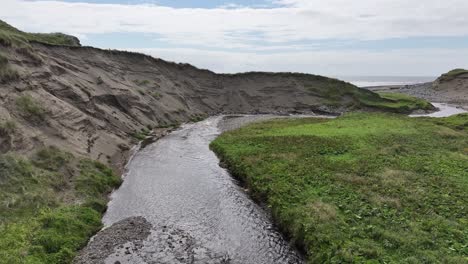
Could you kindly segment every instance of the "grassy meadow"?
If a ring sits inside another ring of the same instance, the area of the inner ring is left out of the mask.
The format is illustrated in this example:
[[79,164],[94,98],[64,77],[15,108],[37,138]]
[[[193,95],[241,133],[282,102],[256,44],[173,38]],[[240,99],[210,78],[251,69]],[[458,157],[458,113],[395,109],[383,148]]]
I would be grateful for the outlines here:
[[107,194],[121,183],[120,177],[114,174],[111,169],[95,161],[75,157],[54,147],[48,147],[38,151],[30,158],[11,155],[0,155],[0,264],[41,263],[70,263],[79,249],[86,245],[89,238],[101,228],[101,217],[106,208]]
[[414,118],[393,114],[351,113],[335,119],[282,119],[253,124],[243,128],[225,133],[212,142],[211,147],[235,176],[239,178],[248,189],[253,198],[270,208],[273,216],[279,227],[299,247],[305,251],[309,263],[468,263],[468,114],[439,119],[431,118]]

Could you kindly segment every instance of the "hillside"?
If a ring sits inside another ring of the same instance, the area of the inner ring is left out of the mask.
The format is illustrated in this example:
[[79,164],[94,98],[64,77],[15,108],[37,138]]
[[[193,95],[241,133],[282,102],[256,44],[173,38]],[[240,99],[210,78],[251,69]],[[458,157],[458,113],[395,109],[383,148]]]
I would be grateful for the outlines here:
[[0,28],[0,238],[0,263],[69,263],[78,248],[83,247],[90,236],[100,228],[100,217],[106,208],[107,194],[121,183],[119,177],[133,146],[150,134],[160,136],[180,123],[199,120],[211,115],[233,113],[322,113],[335,115],[354,110],[408,113],[415,109],[412,99],[391,98],[358,88],[348,83],[320,76],[294,73],[269,73],[255,72],[239,74],[218,74],[189,65],[172,63],[141,54],[79,46],[77,38],[61,34],[38,34],[22,32],[1,21]]
[[57,45],[80,46],[80,42],[78,38],[68,35],[60,33],[51,33],[47,34],[39,33],[29,33],[21,31],[1,20],[0,21],[0,43],[4,46],[18,45],[23,46],[29,46],[28,42],[36,42]]
[[41,146],[56,145],[72,153],[93,158],[120,168],[125,160],[121,150],[128,150],[133,143],[131,135],[138,135],[153,128],[164,127],[221,113],[321,113],[338,114],[352,110],[386,110],[398,112],[411,112],[404,105],[341,81],[320,76],[294,73],[266,73],[256,72],[240,74],[218,74],[205,70],[201,70],[187,64],[175,64],[140,54],[120,51],[102,50],[90,47],[56,46],[35,41],[35,34],[23,33],[3,23],[3,31],[10,32],[14,36],[22,36],[33,41],[28,41],[26,46],[20,43],[0,43],[0,82],[2,86],[0,93],[0,122],[12,121],[16,124],[16,132],[7,138],[9,143],[3,146],[2,152],[12,151],[27,154]]
[[411,85],[380,87],[371,87],[370,90],[376,92],[382,92],[401,93],[425,99],[431,102],[452,104],[457,105],[467,110],[468,110],[468,70],[462,69],[454,69],[440,76],[433,82]]

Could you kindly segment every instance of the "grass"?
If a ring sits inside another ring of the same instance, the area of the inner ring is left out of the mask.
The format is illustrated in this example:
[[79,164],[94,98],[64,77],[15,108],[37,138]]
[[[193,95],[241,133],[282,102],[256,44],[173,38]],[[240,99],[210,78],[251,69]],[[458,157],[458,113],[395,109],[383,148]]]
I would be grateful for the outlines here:
[[353,113],[334,119],[306,119],[276,120],[252,125],[220,135],[210,146],[228,166],[231,172],[243,182],[251,192],[252,197],[269,207],[279,227],[300,247],[306,251],[308,263],[466,263],[468,254],[468,132],[468,114],[441,119],[425,118],[412,118],[391,114],[376,114]]
[[9,63],[7,58],[0,54],[0,83],[6,83],[15,80],[19,78],[19,75],[17,71],[13,69],[9,66]]
[[44,120],[46,112],[46,111],[40,103],[30,95],[21,95],[23,96],[19,96],[16,100],[16,105],[22,116],[30,120],[36,121],[40,121]]
[[79,41],[75,37],[67,35],[60,33],[52,33],[48,34],[38,33],[29,33],[21,31],[13,27],[0,19],[0,45],[6,46],[8,47],[12,46],[17,47],[25,47],[29,46],[29,42],[33,41],[43,43],[55,45],[80,46]]
[[10,155],[0,155],[0,263],[10,264],[23,263],[70,263],[78,250],[86,244],[89,238],[101,228],[101,217],[106,207],[106,195],[121,182],[120,177],[116,176],[109,168],[97,162],[75,157],[54,147],[49,147],[40,150],[29,159]]
[[467,74],[468,72],[468,70],[462,69],[458,68],[460,69],[455,69],[448,72],[442,75],[440,78],[441,81],[448,81],[452,80],[458,76],[463,74]]
[[367,105],[372,106],[376,106],[393,112],[404,113],[411,113],[411,112],[419,109],[424,110],[434,110],[435,108],[426,100],[399,93],[386,93],[382,92],[377,94],[385,101],[373,102],[364,100],[363,102]]
[[139,131],[137,131],[132,134],[132,137],[136,139],[137,140],[141,141],[147,138],[151,132],[150,129],[146,128],[143,128]]
[[365,89],[361,89],[349,83],[329,78],[316,76],[315,81],[305,81],[305,85],[310,94],[323,98],[326,105],[333,107],[347,107],[352,110],[365,109],[370,109],[378,111],[401,113],[407,114],[419,109],[426,110],[431,110],[435,108],[427,101],[406,95],[402,94],[397,94],[383,93],[377,94]]

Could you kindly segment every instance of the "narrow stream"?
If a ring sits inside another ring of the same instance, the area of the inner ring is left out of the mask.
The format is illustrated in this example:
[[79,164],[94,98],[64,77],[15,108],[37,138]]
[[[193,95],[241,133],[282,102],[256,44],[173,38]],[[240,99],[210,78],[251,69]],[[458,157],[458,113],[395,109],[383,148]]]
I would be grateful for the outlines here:
[[244,264],[303,263],[301,256],[296,252],[273,226],[268,214],[252,201],[226,170],[218,166],[219,160],[209,148],[209,143],[222,132],[221,128],[232,129],[251,121],[269,117],[250,117],[233,118],[213,117],[195,124],[188,124],[139,152],[129,164],[125,180],[121,188],[114,193],[103,221],[108,226],[130,216],[142,216],[152,223],[154,229],[142,248],[134,252],[117,252],[107,258],[106,263],[178,263],[240,263]]

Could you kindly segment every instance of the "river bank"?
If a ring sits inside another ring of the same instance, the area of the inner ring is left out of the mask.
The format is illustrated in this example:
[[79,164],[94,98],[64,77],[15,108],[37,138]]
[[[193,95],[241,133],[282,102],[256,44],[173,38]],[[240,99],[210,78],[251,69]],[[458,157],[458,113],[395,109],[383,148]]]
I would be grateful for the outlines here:
[[271,208],[275,220],[281,228],[297,245],[305,250],[308,263],[320,263],[335,262],[339,263],[380,261],[392,263],[409,262],[457,263],[464,261],[467,224],[465,220],[467,216],[464,206],[468,201],[466,148],[468,114],[438,119],[417,117],[411,118],[398,115],[360,113],[347,115],[333,119],[312,119],[278,120],[250,125],[224,134],[211,143],[211,147],[228,167],[234,176],[242,180],[250,191],[255,200]]

